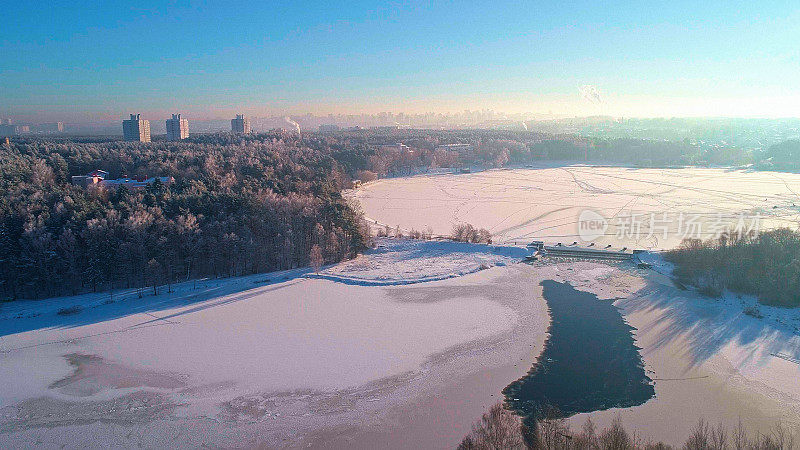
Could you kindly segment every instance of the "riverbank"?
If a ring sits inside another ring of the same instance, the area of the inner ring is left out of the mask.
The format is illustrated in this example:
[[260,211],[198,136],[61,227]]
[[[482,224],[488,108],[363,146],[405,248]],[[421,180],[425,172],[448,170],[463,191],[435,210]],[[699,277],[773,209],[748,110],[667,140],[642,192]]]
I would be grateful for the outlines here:
[[[730,299],[716,300],[676,288],[670,278],[649,270],[640,270],[631,265],[573,261],[555,263],[545,260],[530,266],[531,271],[505,281],[513,283],[525,282],[525,295],[543,301],[542,282],[566,283],[578,290],[597,295],[597,301],[613,303],[633,330],[635,342],[644,363],[644,371],[651,380],[656,395],[637,406],[577,414],[568,420],[577,430],[589,416],[600,429],[608,426],[619,415],[628,430],[643,438],[679,446],[685,442],[700,419],[734,428],[740,420],[751,435],[771,432],[778,423],[790,429],[800,428],[800,387],[797,383],[798,366],[784,358],[800,358],[800,346],[792,328],[770,319],[756,319],[744,314],[740,305],[729,303]],[[441,436],[442,429],[452,430],[453,412],[472,411],[472,407],[459,408],[459,399],[468,393],[481,392],[484,399],[496,400],[486,388],[495,386],[516,370],[502,371],[498,368],[483,375],[452,381],[446,393],[432,395],[435,400],[398,404],[392,420],[394,432],[383,429],[369,431],[364,426],[318,435],[314,445],[328,440],[326,448],[347,446],[381,448],[439,448],[435,442],[446,442],[452,438],[433,441],[427,436]]]
[[800,358],[800,338],[791,326],[780,324],[772,320],[754,318],[744,314],[742,306],[728,298],[714,299],[677,288],[670,278],[652,271],[577,262],[542,267],[543,271],[551,271],[555,280],[568,280],[577,289],[594,293],[602,300],[613,301],[629,324],[635,328],[634,336],[648,375],[654,381],[655,397],[642,405],[628,408],[616,408],[573,416],[570,420],[573,428],[580,427],[588,416],[600,427],[606,427],[619,415],[627,429],[645,438],[681,446],[701,418],[713,424],[721,422],[731,428],[740,422],[751,432],[770,433],[778,422],[792,429],[800,429],[800,368],[786,358]]
[[[0,321],[0,370],[6,383],[0,389],[0,445],[17,448],[32,442],[41,447],[117,445],[155,447],[187,446],[252,447],[330,447],[346,441],[350,447],[399,447],[452,448],[483,410],[500,399],[503,386],[525,373],[541,349],[548,318],[541,296],[525,295],[536,286],[529,266],[505,264],[509,257],[482,246],[461,245],[449,249],[433,242],[431,256],[454,267],[479,267],[476,272],[405,286],[408,277],[424,276],[425,268],[441,267],[426,260],[426,243],[394,248],[390,243],[373,262],[369,254],[345,267],[326,271],[364,281],[372,267],[376,274],[399,273],[396,285],[353,284],[307,277],[303,271],[176,286],[174,293],[140,299],[122,294],[110,303],[95,297],[73,313],[60,315],[55,302],[9,304]],[[81,301],[64,299],[64,305],[73,306]],[[417,256],[410,264],[408,250]],[[398,251],[395,261],[386,255]]]
[[[620,413],[626,427],[648,438],[680,445],[700,418],[713,422],[742,420],[753,431],[767,431],[778,421],[799,425],[800,409],[797,365],[786,358],[800,358],[800,342],[790,327],[744,315],[741,307],[676,288],[668,277],[627,264],[542,260],[531,265],[513,263],[518,250],[466,244],[384,240],[383,247],[350,262],[323,270],[331,279],[311,278],[307,272],[295,271],[226,280],[208,280],[177,285],[174,292],[138,299],[134,293],[118,293],[112,303],[102,296],[3,305],[0,315],[0,374],[6,382],[0,389],[0,445],[17,448],[32,442],[45,449],[66,445],[170,447],[178,446],[356,448],[453,448],[491,405],[503,399],[502,389],[525,375],[541,353],[550,321],[541,284],[549,279],[598,296],[597,301],[614,303],[630,326],[657,396],[642,405],[577,415],[570,420],[579,427],[588,415],[602,428]],[[61,315],[58,306],[71,308],[80,303],[84,309]]]
[[530,362],[536,358],[542,350],[549,321],[546,305],[542,298],[540,281],[531,267],[520,264],[510,266],[491,269],[457,279],[398,288],[397,298],[416,299],[420,301],[441,301],[450,298],[489,297],[514,310],[519,316],[514,328],[498,335],[494,339],[470,343],[433,358],[417,377],[373,405],[359,411],[349,424],[321,430],[306,437],[302,442],[314,448],[393,449],[421,448],[430,449],[453,449],[469,431],[473,422],[493,404],[503,399],[502,390],[509,382],[522,376],[528,371]]

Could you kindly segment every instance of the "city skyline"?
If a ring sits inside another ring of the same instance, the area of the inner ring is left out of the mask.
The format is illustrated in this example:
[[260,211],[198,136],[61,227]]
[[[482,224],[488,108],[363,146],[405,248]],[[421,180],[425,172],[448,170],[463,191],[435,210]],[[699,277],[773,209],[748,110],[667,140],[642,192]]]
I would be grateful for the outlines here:
[[29,122],[74,122],[115,121],[125,117],[120,105],[149,117],[168,117],[175,109],[202,120],[226,119],[240,112],[252,117],[313,114],[372,114],[384,111],[414,113],[493,109],[500,112],[581,116],[605,115],[633,117],[800,117],[800,53],[794,44],[800,39],[800,12],[793,3],[779,1],[752,3],[719,1],[702,3],[675,2],[655,8],[635,2],[623,2],[612,8],[586,1],[567,6],[546,3],[388,4],[353,2],[344,7],[317,2],[227,5],[131,2],[58,4],[42,9],[32,4],[10,4],[5,7],[11,19],[0,31],[0,50],[11,57],[0,61],[0,114]]

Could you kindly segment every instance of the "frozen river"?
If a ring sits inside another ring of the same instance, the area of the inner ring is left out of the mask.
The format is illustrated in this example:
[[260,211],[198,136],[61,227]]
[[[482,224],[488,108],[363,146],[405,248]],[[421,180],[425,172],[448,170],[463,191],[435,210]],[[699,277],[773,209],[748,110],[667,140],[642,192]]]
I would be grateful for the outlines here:
[[[454,224],[463,222],[488,229],[497,243],[525,242],[533,240],[569,244],[576,242],[601,246],[659,249],[675,247],[684,238],[710,238],[726,230],[738,232],[785,226],[796,228],[800,214],[800,175],[795,174],[714,168],[647,169],[569,165],[486,171],[468,174],[441,174],[379,180],[350,193],[359,200],[367,216],[372,222],[406,231],[430,227],[435,234],[448,235]],[[581,226],[594,225],[593,220],[606,227],[580,230]]]

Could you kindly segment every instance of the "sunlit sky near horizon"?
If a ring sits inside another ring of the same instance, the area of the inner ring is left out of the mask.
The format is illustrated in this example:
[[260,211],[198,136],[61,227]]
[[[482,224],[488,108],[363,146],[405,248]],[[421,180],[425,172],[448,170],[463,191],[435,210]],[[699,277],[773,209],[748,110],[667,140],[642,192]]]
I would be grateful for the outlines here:
[[[614,2],[580,1],[567,5],[551,1],[507,2],[439,2],[297,1],[241,2],[56,1],[45,3],[1,0],[4,16],[0,37],[0,115],[37,121],[57,120],[80,121],[115,119],[133,111],[150,114],[181,112],[200,118],[227,117],[238,110],[254,115],[315,113],[436,112],[488,109],[512,113],[523,112],[566,115],[800,117],[800,3],[796,1],[634,1]],[[586,85],[597,87],[601,100],[591,101],[578,93]]]

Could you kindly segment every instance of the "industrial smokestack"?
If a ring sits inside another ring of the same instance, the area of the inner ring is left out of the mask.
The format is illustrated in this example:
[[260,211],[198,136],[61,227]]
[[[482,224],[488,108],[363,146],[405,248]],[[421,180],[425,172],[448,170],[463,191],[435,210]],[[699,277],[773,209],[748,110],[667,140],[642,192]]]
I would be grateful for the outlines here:
[[583,85],[579,87],[579,92],[582,98],[587,101],[593,104],[599,105],[603,103],[599,88],[593,85]]
[[284,119],[286,123],[292,125],[298,135],[298,137],[301,137],[301,132],[300,125],[296,122],[292,120],[289,116],[285,116]]

